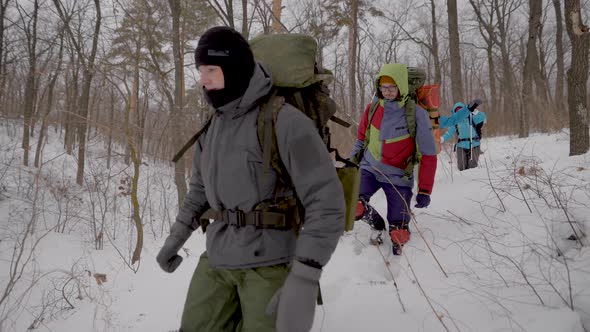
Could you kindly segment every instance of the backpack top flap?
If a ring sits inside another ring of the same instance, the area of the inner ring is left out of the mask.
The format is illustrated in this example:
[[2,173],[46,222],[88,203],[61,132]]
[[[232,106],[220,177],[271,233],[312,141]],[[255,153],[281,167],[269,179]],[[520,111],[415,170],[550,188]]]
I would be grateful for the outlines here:
[[422,69],[414,67],[408,67],[408,93],[412,98],[416,98],[416,90],[424,85],[426,77],[425,73]]
[[256,60],[267,66],[272,74],[273,80],[273,85],[278,87],[301,88],[308,86],[321,81],[329,81],[333,76],[329,73],[317,73],[315,65],[316,61],[317,45],[316,41],[311,37],[303,34],[272,34],[258,36],[250,41],[250,45]]

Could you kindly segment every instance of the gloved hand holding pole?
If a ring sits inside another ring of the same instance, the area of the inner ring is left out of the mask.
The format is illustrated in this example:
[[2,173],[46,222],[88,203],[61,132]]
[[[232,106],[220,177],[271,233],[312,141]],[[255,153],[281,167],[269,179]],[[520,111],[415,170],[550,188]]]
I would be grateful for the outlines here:
[[468,106],[469,111],[472,112],[480,105],[482,104],[482,101],[479,99],[475,99],[471,101]]

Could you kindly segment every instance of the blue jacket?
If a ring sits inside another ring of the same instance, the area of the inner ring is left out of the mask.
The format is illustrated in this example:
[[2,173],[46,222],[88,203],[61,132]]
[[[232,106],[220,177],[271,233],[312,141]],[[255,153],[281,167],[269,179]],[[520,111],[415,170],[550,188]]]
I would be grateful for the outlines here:
[[[480,146],[480,138],[476,131],[475,126],[479,124],[485,124],[487,118],[486,113],[476,110],[454,126],[450,126],[447,132],[442,137],[445,142],[451,139],[456,133],[458,136],[458,140],[457,147],[465,149],[469,149],[472,147]],[[457,103],[453,108],[453,110],[459,107],[465,107],[464,103]]]

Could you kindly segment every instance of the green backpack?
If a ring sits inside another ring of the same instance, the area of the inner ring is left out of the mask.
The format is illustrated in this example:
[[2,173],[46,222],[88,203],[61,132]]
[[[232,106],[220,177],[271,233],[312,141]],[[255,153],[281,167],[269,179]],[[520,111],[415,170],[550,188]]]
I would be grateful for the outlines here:
[[[335,152],[336,160],[342,162],[345,166],[336,169],[344,190],[346,206],[345,231],[353,230],[355,209],[360,183],[360,174],[357,165],[341,157],[337,150],[330,147],[330,131],[327,125],[330,120],[348,128],[351,125],[335,116],[338,107],[336,103],[330,96],[328,85],[333,79],[333,74],[329,71],[318,67],[316,63],[317,49],[317,43],[312,37],[301,34],[273,34],[260,36],[251,40],[250,45],[256,60],[264,64],[273,76],[273,87],[269,95],[260,102],[260,110],[257,120],[257,130],[265,164],[268,171],[274,170],[278,174],[279,186],[292,188],[292,182],[287,171],[280,158],[276,138],[276,121],[279,113],[285,103],[292,105],[309,117],[315,125],[329,152]],[[298,213],[295,217],[294,231],[298,232],[304,218],[304,210],[299,200],[295,196],[296,200],[287,200],[283,202],[262,202],[255,208],[264,212],[267,208],[263,205],[274,206],[284,203],[286,209],[296,201]],[[204,126],[177,154],[172,161],[177,162],[185,151],[207,130],[210,119]]]
[[316,63],[317,51],[317,43],[312,37],[301,34],[273,34],[260,36],[249,41],[256,60],[264,64],[272,72],[273,82],[273,90],[268,101],[262,107],[258,117],[258,136],[261,143],[264,156],[264,164],[271,166],[278,173],[281,180],[286,186],[291,186],[291,181],[280,158],[278,151],[275,132],[278,113],[282,108],[283,103],[288,103],[296,108],[312,119],[329,152],[335,152],[336,160],[342,162],[345,166],[336,169],[344,190],[346,206],[345,231],[352,230],[354,223],[355,206],[360,185],[360,174],[357,165],[341,157],[337,150],[331,147],[329,126],[327,126],[329,119],[347,128],[351,125],[334,116],[338,108],[335,101],[331,98],[328,86],[333,80],[333,74],[329,71],[318,67]]

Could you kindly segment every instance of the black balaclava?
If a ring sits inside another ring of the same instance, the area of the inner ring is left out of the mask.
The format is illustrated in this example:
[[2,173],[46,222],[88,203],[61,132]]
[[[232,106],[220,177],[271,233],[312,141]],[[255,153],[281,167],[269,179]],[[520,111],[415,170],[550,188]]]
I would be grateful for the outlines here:
[[240,33],[228,27],[220,26],[207,30],[202,36],[195,51],[195,61],[197,68],[201,65],[215,65],[221,67],[224,77],[224,89],[216,90],[208,90],[203,87],[205,95],[208,101],[213,107],[217,108],[241,97],[247,89],[254,70],[255,63],[253,54],[248,43]]

